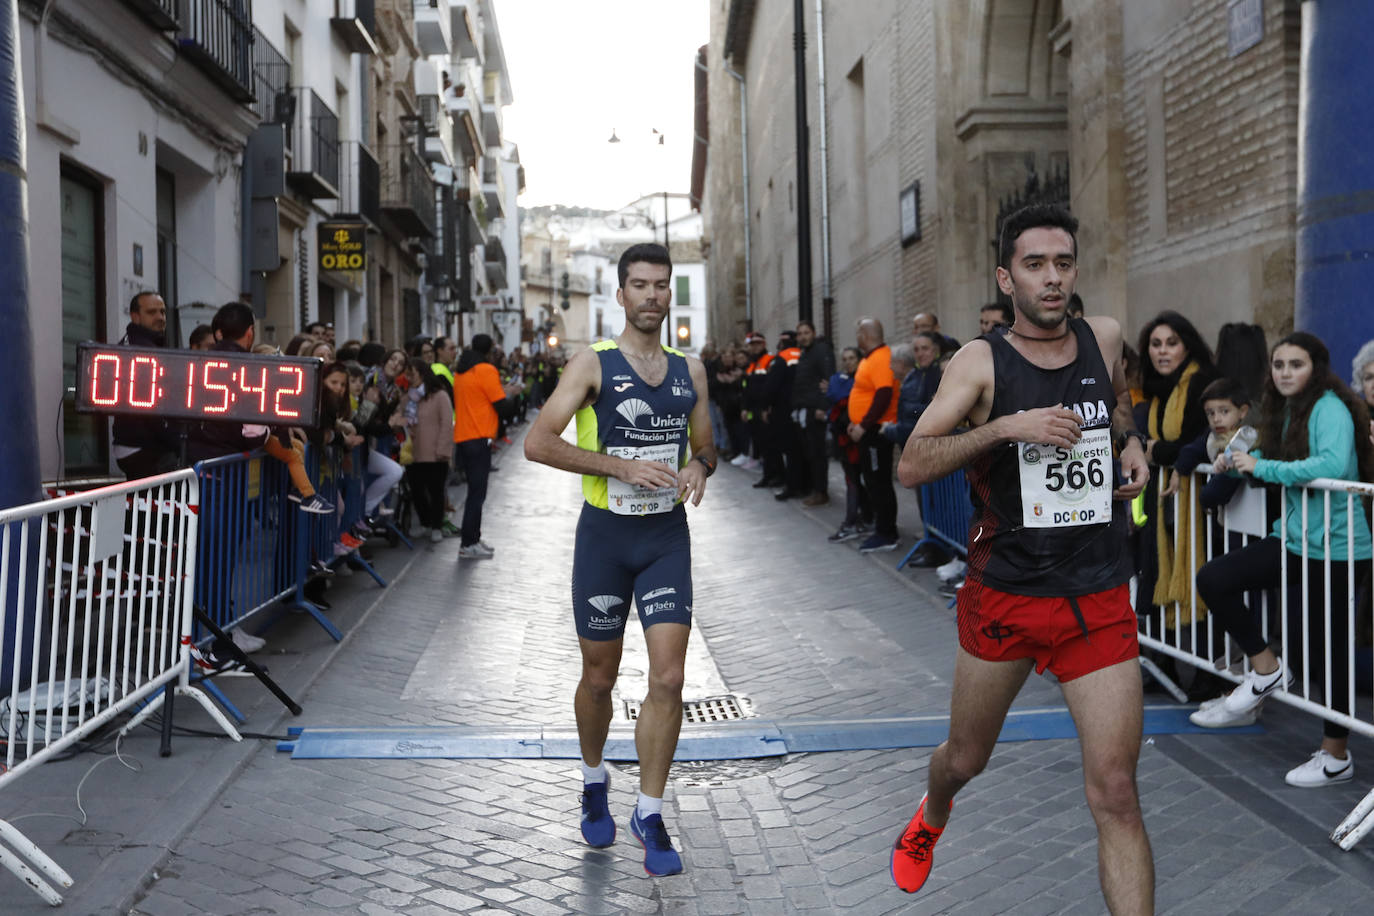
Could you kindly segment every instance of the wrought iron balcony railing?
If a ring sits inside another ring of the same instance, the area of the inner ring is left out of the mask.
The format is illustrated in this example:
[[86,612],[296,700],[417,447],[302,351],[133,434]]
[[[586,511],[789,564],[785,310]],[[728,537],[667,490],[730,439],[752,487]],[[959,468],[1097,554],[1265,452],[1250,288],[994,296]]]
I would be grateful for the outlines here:
[[177,40],[181,50],[238,102],[251,102],[254,97],[252,48],[254,41],[251,0],[175,0],[179,30]]
[[[290,90],[291,67],[289,62],[255,26],[253,48],[253,90],[255,98],[253,108],[261,123],[280,123],[290,126],[294,121],[296,101]],[[291,138],[288,130],[288,144]]]
[[296,104],[295,119],[290,129],[293,160],[288,179],[298,191],[312,199],[337,198],[339,194],[339,159],[338,118],[313,89],[301,87],[295,90]]
[[360,215],[374,225],[379,224],[380,212],[380,165],[366,146],[358,141],[349,141],[341,144],[342,161],[340,193],[336,214]]
[[400,232],[407,237],[433,237],[435,233],[435,197],[434,184],[427,164],[411,144],[395,144],[382,149],[381,211]]

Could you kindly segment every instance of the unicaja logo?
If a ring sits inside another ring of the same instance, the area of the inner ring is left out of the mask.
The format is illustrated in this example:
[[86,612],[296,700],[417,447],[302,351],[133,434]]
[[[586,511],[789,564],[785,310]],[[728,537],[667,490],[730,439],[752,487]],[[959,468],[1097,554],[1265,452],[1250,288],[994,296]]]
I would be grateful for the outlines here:
[[616,406],[617,412],[625,418],[632,426],[637,425],[638,418],[653,413],[651,406],[643,400],[638,398],[632,398],[624,401]]
[[600,612],[604,613],[608,611],[613,607],[624,602],[619,596],[602,594],[593,596],[588,599],[589,603]]

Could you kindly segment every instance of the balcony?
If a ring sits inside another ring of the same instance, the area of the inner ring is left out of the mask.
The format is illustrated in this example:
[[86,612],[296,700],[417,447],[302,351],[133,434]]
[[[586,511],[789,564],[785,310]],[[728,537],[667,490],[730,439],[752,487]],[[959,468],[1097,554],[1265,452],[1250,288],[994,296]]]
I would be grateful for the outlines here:
[[505,252],[499,233],[493,231],[488,237],[485,247],[484,261],[489,283],[492,289],[501,289],[507,287],[507,269]]
[[345,47],[353,53],[370,54],[375,55],[379,52],[375,41],[376,27],[375,0],[335,0],[335,9],[338,15],[330,19],[331,26]]
[[291,67],[289,62],[255,27],[253,47],[253,90],[255,99],[253,109],[257,115],[260,123],[276,123],[289,125],[293,123],[296,101],[289,88]]
[[311,199],[339,198],[339,167],[340,147],[338,137],[338,118],[312,89],[302,87],[294,90],[296,103],[295,119],[289,131],[293,160],[286,180],[302,195]]
[[430,96],[419,96],[419,114],[424,135],[424,153],[427,160],[452,167],[455,163],[453,152],[453,122],[438,98]]
[[433,255],[426,270],[427,281],[433,292],[433,297],[438,301],[450,301],[459,282],[457,255],[458,244],[456,214],[459,205],[454,187],[436,184],[436,232],[433,248]]
[[159,31],[171,31],[179,29],[179,21],[177,8],[179,0],[124,0],[125,5],[132,9]]
[[427,163],[410,144],[389,145],[383,151],[381,174],[381,212],[404,237],[433,237],[435,233],[435,190]]
[[414,0],[413,4],[416,41],[423,55],[427,56],[440,55],[449,56],[452,52],[450,33],[452,19],[448,0]]
[[481,62],[483,47],[480,28],[479,0],[449,0],[451,23],[450,31],[454,56],[461,58],[474,58]]
[[487,154],[482,157],[481,164],[481,177],[480,188],[486,207],[486,211],[493,219],[504,215],[504,182],[500,162],[494,154]]
[[[238,102],[250,102],[254,99],[252,46],[254,39],[252,20],[251,0],[175,0],[180,31],[176,39],[182,53]],[[161,8],[167,3],[156,3]]]
[[502,124],[503,120],[501,109],[494,101],[488,99],[481,102],[481,121],[483,144],[489,148],[499,149],[502,142]]
[[341,144],[341,181],[336,216],[355,215],[361,216],[375,226],[380,222],[380,167],[376,159],[364,144],[358,141],[349,141]]

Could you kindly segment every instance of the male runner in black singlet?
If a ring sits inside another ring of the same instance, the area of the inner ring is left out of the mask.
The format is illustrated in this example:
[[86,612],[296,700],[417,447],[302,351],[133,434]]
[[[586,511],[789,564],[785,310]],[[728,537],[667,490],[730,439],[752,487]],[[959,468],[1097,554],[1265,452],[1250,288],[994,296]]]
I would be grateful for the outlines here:
[[[602,756],[612,714],[611,695],[617,676],[631,598],[637,607],[649,655],[649,690],[636,724],[635,738],[640,768],[640,795],[629,826],[645,849],[644,867],[651,876],[682,872],[681,858],[671,843],[661,817],[662,799],[682,720],[682,687],[692,608],[689,539],[684,500],[699,504],[716,461],[708,409],[706,372],[701,362],[660,344],[660,332],[670,304],[671,260],[662,245],[642,244],[628,248],[619,261],[617,299],[627,314],[625,330],[613,341],[603,341],[573,357],[525,439],[527,458],[583,475],[584,504],[577,528],[572,581],[574,615],[584,665],[574,699],[584,778],[581,830],[588,844],[600,848],[613,843],[616,829],[607,804],[608,776]],[[578,445],[565,442],[560,434],[576,414]]]
[[[906,892],[917,891],[929,876],[933,849],[950,816],[954,795],[986,766],[1010,705],[1033,667],[1056,674],[1080,736],[1086,797],[1098,829],[1099,874],[1108,909],[1116,915],[1153,913],[1153,862],[1134,783],[1143,717],[1135,617],[1128,595],[1127,501],[1144,487],[1149,474],[1123,376],[1121,326],[1112,318],[1067,319],[1066,310],[1077,276],[1076,220],[1061,208],[1041,205],[1020,210],[1006,220],[999,245],[998,287],[1014,300],[1015,322],[1005,336],[996,330],[965,345],[947,365],[941,386],[904,447],[898,478],[910,488],[966,467],[975,511],[970,527],[967,581],[958,596],[958,642],[948,739],[931,756],[926,797],[891,852],[894,881]],[[1118,452],[1122,478],[1114,483],[1113,452]],[[973,429],[953,434],[966,418]]]

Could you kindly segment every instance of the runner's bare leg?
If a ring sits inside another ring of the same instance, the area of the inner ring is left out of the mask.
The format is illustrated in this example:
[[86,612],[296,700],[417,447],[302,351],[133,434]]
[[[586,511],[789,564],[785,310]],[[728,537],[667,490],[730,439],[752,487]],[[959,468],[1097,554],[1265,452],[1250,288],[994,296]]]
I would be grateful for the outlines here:
[[583,664],[582,675],[575,692],[574,705],[582,758],[588,766],[595,767],[600,763],[613,713],[612,692],[617,679],[624,639],[608,641],[596,641],[579,638]]
[[1009,708],[1033,667],[1032,659],[1003,662],[991,662],[977,658],[960,647],[957,651],[951,702],[949,737],[932,755],[928,769],[927,803],[924,816],[926,823],[935,828],[943,828],[948,818],[949,806],[957,792],[983,769],[991,755]]
[[1136,769],[1140,748],[1143,712],[1140,670],[1137,659],[1130,659],[1068,682],[1061,687],[1080,736],[1086,797],[1098,829],[1099,877],[1109,911],[1115,916],[1140,916],[1154,912],[1154,870],[1152,853],[1141,813],[1136,782]]
[[666,622],[647,627],[644,632],[649,658],[648,694],[643,704],[636,724],[635,738],[640,767],[640,790],[655,799],[663,796],[682,721],[682,694],[686,649],[691,627],[684,624]]

